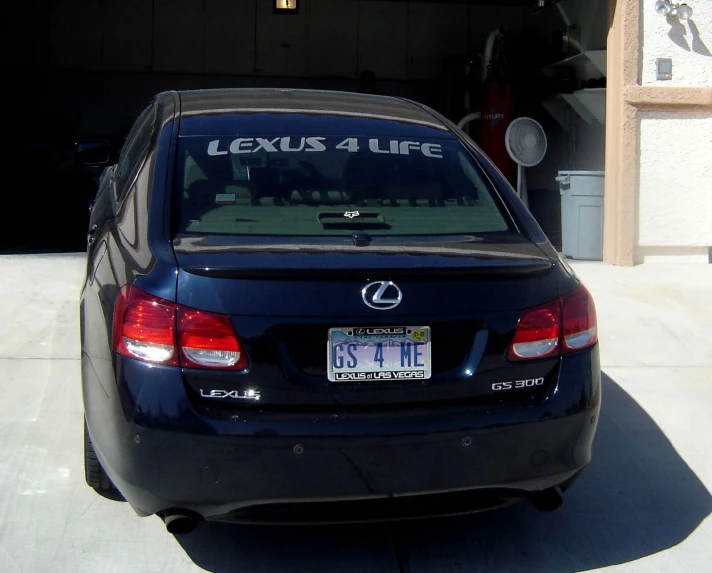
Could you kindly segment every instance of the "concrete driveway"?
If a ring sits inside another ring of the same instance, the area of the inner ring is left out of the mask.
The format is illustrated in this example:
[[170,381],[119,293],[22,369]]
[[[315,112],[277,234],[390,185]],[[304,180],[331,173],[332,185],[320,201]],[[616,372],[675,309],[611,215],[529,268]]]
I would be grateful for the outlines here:
[[126,504],[101,498],[84,484],[82,461],[82,410],[79,375],[78,297],[84,270],[83,255],[0,256],[0,568],[4,572],[169,572],[336,571],[480,572],[585,571],[608,567],[616,571],[712,571],[712,342],[712,266],[651,266],[616,268],[597,263],[578,263],[574,266],[597,299],[604,373],[604,401],[592,466],[555,513],[542,514],[525,505],[470,517],[393,526],[288,528],[206,525],[191,535],[177,538],[167,534],[159,517],[139,519]]

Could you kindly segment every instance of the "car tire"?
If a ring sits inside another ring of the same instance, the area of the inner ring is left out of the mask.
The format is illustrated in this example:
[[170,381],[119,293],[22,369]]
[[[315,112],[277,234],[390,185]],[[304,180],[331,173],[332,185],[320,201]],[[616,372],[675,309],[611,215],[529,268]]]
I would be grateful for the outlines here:
[[87,484],[98,492],[102,493],[115,492],[116,488],[102,466],[97,456],[89,435],[87,425],[85,420],[84,427],[84,457],[85,477]]

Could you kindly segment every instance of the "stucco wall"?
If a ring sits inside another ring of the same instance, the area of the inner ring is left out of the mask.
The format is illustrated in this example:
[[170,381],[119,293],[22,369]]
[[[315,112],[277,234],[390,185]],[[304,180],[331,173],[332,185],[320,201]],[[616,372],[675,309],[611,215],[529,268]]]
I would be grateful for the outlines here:
[[[688,22],[682,22],[676,17],[664,17],[656,13],[654,9],[655,0],[649,0],[641,4],[641,13],[643,21],[643,51],[641,76],[643,84],[657,83],[662,86],[712,86],[712,0],[681,0],[693,8],[693,16]],[[657,81],[656,76],[656,58],[672,58],[672,79],[667,81]]]
[[643,247],[712,247],[712,113],[703,110],[691,112],[642,112],[640,126],[640,178],[638,246]]

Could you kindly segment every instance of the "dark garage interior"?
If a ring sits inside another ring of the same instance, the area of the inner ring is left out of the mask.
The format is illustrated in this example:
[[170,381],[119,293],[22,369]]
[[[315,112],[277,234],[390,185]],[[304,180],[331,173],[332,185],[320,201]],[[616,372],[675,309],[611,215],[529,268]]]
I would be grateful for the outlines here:
[[13,174],[6,199],[7,214],[25,213],[0,229],[0,253],[84,251],[89,209],[103,165],[81,165],[74,146],[78,141],[107,140],[114,160],[133,121],[154,94],[166,90],[226,87],[267,87],[362,91],[409,98],[430,106],[456,123],[469,113],[483,113],[465,127],[516,187],[517,169],[504,148],[505,127],[516,117],[532,117],[543,127],[547,142],[546,154],[538,165],[525,169],[530,209],[556,246],[561,240],[558,170],[603,170],[605,129],[605,88],[606,4],[605,0],[472,0],[468,1],[290,0],[294,10],[276,10],[285,0],[39,0],[14,7],[6,19],[10,28],[8,62],[12,103],[8,115]]

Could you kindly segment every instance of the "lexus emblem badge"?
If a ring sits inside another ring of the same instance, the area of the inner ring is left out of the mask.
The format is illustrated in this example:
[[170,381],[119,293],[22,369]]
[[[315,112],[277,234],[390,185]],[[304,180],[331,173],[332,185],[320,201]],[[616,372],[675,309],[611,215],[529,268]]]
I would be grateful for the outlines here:
[[399,305],[402,300],[402,291],[396,284],[391,281],[375,281],[366,285],[361,291],[362,298],[365,304],[371,308],[378,310],[388,310],[394,308]]

